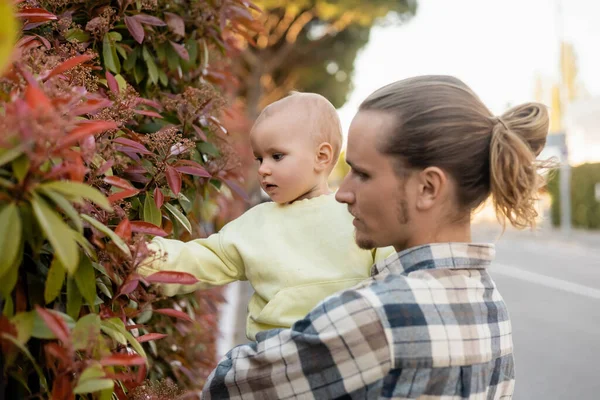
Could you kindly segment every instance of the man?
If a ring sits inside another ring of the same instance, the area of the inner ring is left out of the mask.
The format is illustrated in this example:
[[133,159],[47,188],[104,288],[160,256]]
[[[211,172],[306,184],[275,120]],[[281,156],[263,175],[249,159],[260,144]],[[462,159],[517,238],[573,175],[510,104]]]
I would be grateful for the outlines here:
[[[361,106],[350,127],[347,154],[351,170],[335,197],[347,205],[354,218],[357,244],[364,248],[393,245],[398,253],[374,265],[371,278],[354,288],[329,297],[290,328],[261,332],[255,342],[233,348],[210,376],[204,390],[204,398],[283,399],[299,398],[332,399],[336,398],[371,399],[507,399],[512,397],[514,385],[514,368],[511,325],[506,307],[487,270],[495,254],[493,244],[470,244],[470,217],[472,210],[493,193],[502,213],[510,222],[533,223],[530,187],[512,186],[511,178],[534,179],[534,153],[542,150],[548,123],[548,114],[541,105],[527,104],[508,111],[501,119],[494,117],[466,85],[455,78],[442,76],[426,76],[400,81],[376,91]],[[522,142],[526,136],[532,137],[527,147]],[[503,168],[513,172],[499,174]]]

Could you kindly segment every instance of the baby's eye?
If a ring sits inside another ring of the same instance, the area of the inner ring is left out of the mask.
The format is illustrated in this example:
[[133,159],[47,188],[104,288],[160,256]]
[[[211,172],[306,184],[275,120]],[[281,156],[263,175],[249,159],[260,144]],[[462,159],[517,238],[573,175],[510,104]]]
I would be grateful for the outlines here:
[[272,156],[275,161],[279,161],[283,159],[284,155],[285,154],[278,153],[274,153],[276,154],[272,154],[274,155]]
[[259,162],[260,165],[262,162],[262,157],[255,157],[255,160]]

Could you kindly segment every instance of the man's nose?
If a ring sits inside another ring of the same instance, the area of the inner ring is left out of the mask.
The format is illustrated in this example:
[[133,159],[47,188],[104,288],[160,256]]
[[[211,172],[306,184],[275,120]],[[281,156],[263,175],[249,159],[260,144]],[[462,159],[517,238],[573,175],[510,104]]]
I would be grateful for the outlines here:
[[350,190],[347,176],[342,182],[335,196],[336,200],[337,201],[341,203],[348,204],[353,204],[355,199],[354,193]]

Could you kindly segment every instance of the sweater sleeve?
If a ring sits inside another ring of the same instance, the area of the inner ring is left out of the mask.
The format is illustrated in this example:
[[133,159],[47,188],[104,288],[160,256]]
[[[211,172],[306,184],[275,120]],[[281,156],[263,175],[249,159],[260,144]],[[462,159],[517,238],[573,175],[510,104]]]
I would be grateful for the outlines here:
[[236,280],[246,280],[245,271],[243,260],[236,248],[235,244],[228,239],[226,230],[203,239],[198,239],[187,242],[157,237],[153,239],[149,245],[150,250],[154,252],[137,270],[143,276],[147,276],[159,271],[166,271],[185,272],[194,275],[200,282],[193,285],[171,284],[160,284],[162,292],[167,296],[188,293],[198,289],[207,284],[212,285],[223,285]]

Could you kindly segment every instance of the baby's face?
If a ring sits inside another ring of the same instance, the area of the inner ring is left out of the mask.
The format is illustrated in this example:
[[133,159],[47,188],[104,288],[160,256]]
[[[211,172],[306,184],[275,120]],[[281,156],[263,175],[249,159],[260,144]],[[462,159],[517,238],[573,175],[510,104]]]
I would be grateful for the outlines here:
[[259,164],[258,172],[261,186],[274,202],[282,204],[292,202],[309,191],[318,184],[319,175],[315,172],[316,150],[313,142],[310,138],[310,133],[303,130],[304,126],[295,118],[291,118],[285,111],[266,118],[254,127],[250,135],[251,144],[255,157]]

